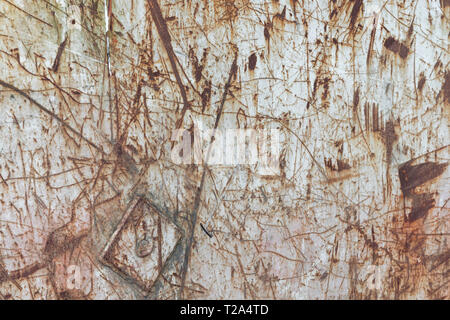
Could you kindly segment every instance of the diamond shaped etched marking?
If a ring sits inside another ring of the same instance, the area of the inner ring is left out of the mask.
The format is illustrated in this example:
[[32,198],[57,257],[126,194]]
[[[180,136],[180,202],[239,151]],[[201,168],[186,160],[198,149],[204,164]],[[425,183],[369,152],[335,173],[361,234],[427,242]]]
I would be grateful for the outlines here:
[[136,198],[130,204],[122,219],[103,252],[102,257],[104,262],[112,267],[117,271],[131,278],[143,289],[147,291],[152,287],[166,261],[174,249],[180,238],[180,233],[176,226],[165,217],[160,214],[145,200],[141,198]]

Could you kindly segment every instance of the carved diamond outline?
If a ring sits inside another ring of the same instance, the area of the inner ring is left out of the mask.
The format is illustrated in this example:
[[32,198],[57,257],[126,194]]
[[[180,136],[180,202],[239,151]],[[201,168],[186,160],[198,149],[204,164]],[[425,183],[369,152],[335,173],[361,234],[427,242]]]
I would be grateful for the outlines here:
[[101,256],[101,261],[123,276],[132,279],[139,287],[145,291],[149,291],[160,274],[163,269],[166,262],[181,239],[181,233],[178,227],[165,216],[158,211],[149,201],[142,197],[135,197],[129,204],[121,220],[104,249]]

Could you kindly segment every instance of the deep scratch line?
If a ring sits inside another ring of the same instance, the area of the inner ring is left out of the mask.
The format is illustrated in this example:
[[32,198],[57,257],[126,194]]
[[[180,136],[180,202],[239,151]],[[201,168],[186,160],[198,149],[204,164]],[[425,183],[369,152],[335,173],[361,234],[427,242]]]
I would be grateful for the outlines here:
[[35,100],[26,93],[20,89],[0,79],[0,85],[12,90],[29,100],[32,104],[36,105],[39,109],[52,117],[57,120],[60,124],[86,142],[97,150],[101,152],[102,154],[106,154],[105,153],[102,148],[98,146],[85,137],[79,132],[73,128],[57,115],[53,112],[48,109]]
[[237,54],[236,54],[230,69],[229,77],[224,89],[224,91],[220,106],[217,113],[214,129],[211,140],[206,157],[205,166],[202,176],[199,188],[198,188],[194,202],[194,207],[192,211],[192,223],[190,227],[190,234],[188,240],[187,246],[181,273],[181,279],[180,294],[183,298],[183,294],[185,285],[186,275],[188,270],[190,255],[191,251],[195,232],[195,228],[197,221],[198,211],[200,206],[202,190],[203,190],[204,183],[207,170],[207,165],[211,150],[212,144],[214,141],[214,135],[220,121],[223,111],[224,105],[226,100],[233,76],[234,76],[237,70]]

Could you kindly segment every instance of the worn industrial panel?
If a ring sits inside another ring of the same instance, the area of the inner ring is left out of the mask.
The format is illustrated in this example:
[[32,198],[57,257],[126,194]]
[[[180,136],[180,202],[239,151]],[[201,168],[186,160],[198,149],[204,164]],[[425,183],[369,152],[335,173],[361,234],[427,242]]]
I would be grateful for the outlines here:
[[[445,0],[351,0],[316,1],[296,0],[180,0],[0,0],[0,299],[395,299],[449,299],[449,102],[450,98],[449,39],[450,3]],[[200,133],[215,130],[215,138]],[[238,159],[240,147],[247,155]],[[233,139],[241,132],[249,137]]]

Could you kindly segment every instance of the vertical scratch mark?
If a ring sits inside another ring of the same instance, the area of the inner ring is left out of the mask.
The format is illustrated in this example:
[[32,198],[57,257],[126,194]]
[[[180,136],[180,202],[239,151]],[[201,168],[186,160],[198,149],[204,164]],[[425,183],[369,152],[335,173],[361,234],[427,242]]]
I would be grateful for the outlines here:
[[57,53],[52,67],[53,72],[57,72],[59,67],[61,57],[67,43],[68,38],[66,34],[65,40],[59,45]]
[[201,180],[200,185],[197,190],[196,196],[194,202],[194,206],[192,212],[192,221],[190,227],[190,232],[189,237],[187,240],[187,246],[182,267],[181,274],[181,278],[180,295],[183,299],[186,276],[188,270],[190,255],[191,251],[195,232],[195,228],[197,221],[197,215],[200,204],[201,196],[204,184],[206,174],[207,170],[207,165],[209,158],[212,144],[214,140],[214,135],[217,128],[222,115],[223,109],[232,79],[237,70],[237,53],[231,66],[228,80],[225,87],[220,107],[217,114],[213,133],[211,137],[211,143],[210,143],[206,157],[205,166],[202,176]]
[[158,32],[161,39],[163,43],[167,54],[169,58],[170,63],[180,90],[184,105],[181,114],[180,118],[177,120],[176,127],[178,130],[180,128],[183,121],[184,116],[189,106],[186,92],[177,68],[177,62],[178,60],[174,52],[171,42],[171,40],[167,25],[162,15],[160,7],[157,0],[148,0],[152,17],[155,23]]

